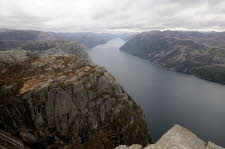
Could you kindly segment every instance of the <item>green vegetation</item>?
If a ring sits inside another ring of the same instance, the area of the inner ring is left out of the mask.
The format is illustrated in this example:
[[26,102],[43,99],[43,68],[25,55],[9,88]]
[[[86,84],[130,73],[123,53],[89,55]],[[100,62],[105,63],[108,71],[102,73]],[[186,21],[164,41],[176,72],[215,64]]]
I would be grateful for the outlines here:
[[194,72],[192,73],[199,77],[208,80],[220,83],[225,83],[225,67],[220,66],[216,66],[214,67],[204,67],[199,69],[195,69],[191,72]]
[[225,58],[225,49],[219,49],[215,48],[211,50],[210,49],[210,53],[218,57],[220,57]]
[[166,62],[170,60],[170,59],[178,54],[178,51],[174,51],[169,54],[160,59],[158,63],[161,63],[159,64],[164,63],[168,63]]
[[202,54],[209,54],[209,50],[208,49],[206,50],[207,49],[203,49],[198,51]]

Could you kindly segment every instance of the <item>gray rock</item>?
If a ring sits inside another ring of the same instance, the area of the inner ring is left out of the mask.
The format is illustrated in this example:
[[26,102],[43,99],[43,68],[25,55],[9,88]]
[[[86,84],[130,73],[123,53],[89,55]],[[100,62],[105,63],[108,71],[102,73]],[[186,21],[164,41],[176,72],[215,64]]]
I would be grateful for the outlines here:
[[180,149],[205,149],[205,147],[206,143],[199,139],[198,137],[188,130],[178,125],[175,125],[174,127],[170,129],[167,133],[164,134],[156,144],[152,145],[149,146],[144,149],[157,149],[155,148],[162,149],[171,149],[175,148]]
[[0,51],[0,63],[7,64],[15,64],[20,63],[28,59],[29,58],[28,55],[28,51],[22,50],[9,50],[7,51]]
[[130,146],[129,145],[129,149],[142,149],[143,148],[142,145],[135,144]]
[[37,138],[35,136],[28,132],[22,131],[22,133],[21,131],[19,135],[22,140],[26,143],[31,145],[37,142]]
[[144,148],[145,149],[225,149],[223,148],[218,146],[213,143],[210,142],[207,144],[203,141],[200,139],[194,134],[188,130],[178,125],[176,125],[172,128],[160,138],[161,139],[154,144],[152,144]]
[[208,142],[206,149],[224,149],[224,148],[217,145],[211,142]]
[[116,149],[130,149],[125,145],[121,145],[115,148]]
[[[149,145],[143,149],[225,149],[211,142],[206,143],[200,139],[198,137],[188,130],[178,125],[176,125],[172,128],[166,133],[154,144]],[[144,148],[140,145],[135,144],[131,146],[129,146],[129,147],[125,145],[121,145],[114,149],[140,149]]]
[[142,146],[137,144],[134,144],[130,146],[122,145],[121,145],[115,148],[116,149],[143,149],[143,147]]

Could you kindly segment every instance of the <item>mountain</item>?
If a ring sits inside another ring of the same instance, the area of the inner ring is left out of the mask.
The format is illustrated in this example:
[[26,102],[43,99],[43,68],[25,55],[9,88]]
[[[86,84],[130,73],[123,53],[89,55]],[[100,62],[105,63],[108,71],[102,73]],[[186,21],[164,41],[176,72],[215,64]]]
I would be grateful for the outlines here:
[[4,29],[0,29],[0,50],[8,50],[14,48],[16,48],[33,41],[55,40],[73,40],[78,42],[84,46],[88,49],[92,48],[98,45],[103,44],[115,38],[120,38],[126,41],[131,38],[134,34],[130,33],[119,34],[99,33],[86,32],[74,33],[61,33],[47,32],[31,30],[20,30]]
[[87,48],[89,49],[101,44],[104,44],[109,41],[115,38],[120,38],[126,41],[132,37],[134,35],[132,34],[117,34],[99,33],[86,32],[83,32],[79,33],[57,33],[56,35],[59,39],[68,40],[73,40],[77,41],[83,45]]
[[138,34],[128,41],[120,48],[121,50],[131,54],[145,59],[149,59],[153,63],[158,64],[167,68],[173,70],[190,74],[193,74],[201,78],[212,81],[225,84],[225,32],[201,32],[167,31],[152,31]]
[[41,40],[50,40],[55,39],[54,35],[52,33],[39,31],[31,30],[4,30],[0,31],[0,40],[11,40],[24,41]]
[[0,144],[0,148],[13,149],[38,148],[42,149],[47,148],[60,148],[99,149],[111,149],[121,144],[131,145],[132,144],[138,144],[147,145],[151,140],[143,112],[139,106],[134,101],[124,90],[113,76],[105,69],[93,63],[83,48],[77,43],[73,41],[38,41],[27,44],[20,49],[0,51]]
[[16,48],[31,41],[40,40],[56,40],[56,38],[54,34],[46,32],[30,30],[17,30],[1,29],[0,32],[0,50],[7,50],[12,48]]
[[89,32],[85,33],[86,32],[83,32],[79,33],[57,33],[56,35],[59,39],[68,40],[75,40],[82,44],[83,45],[88,48],[91,48],[97,46],[97,45],[106,43],[108,41],[114,39],[112,38],[116,38],[116,36],[112,34],[100,33],[93,33]]

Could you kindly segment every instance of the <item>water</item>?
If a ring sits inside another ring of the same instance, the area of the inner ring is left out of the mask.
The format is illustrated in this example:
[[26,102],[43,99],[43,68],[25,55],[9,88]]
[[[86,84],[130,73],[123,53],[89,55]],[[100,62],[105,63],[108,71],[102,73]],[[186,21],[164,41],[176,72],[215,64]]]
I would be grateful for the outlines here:
[[169,71],[163,68],[154,65],[147,61],[120,51],[119,52],[119,47],[125,43],[121,39],[116,39],[104,44],[93,48],[88,52],[95,63],[103,66],[114,75],[125,89],[143,109],[152,135],[155,140],[157,140],[170,128],[175,124],[179,124],[195,133],[199,137],[205,141],[211,141],[221,146],[225,146],[225,86],[200,79],[190,75]]

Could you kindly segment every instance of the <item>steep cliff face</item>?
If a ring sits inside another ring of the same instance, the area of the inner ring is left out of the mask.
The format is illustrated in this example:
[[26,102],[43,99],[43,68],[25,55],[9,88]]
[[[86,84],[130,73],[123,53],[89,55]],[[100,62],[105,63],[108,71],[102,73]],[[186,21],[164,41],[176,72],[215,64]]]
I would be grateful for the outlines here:
[[122,46],[120,49],[131,54],[147,59],[148,59],[152,62],[176,71],[188,73],[193,74],[201,78],[221,83],[225,83],[225,33],[220,33],[212,32],[208,33],[192,32],[170,31],[153,31],[142,33],[137,35]]
[[129,146],[123,145],[119,146],[115,149],[225,149],[211,142],[206,143],[200,139],[194,134],[188,130],[178,125],[176,125],[172,128],[161,137],[159,141],[158,141],[154,144],[152,144],[144,148],[140,145],[134,145],[127,147]]
[[[69,41],[54,42],[33,43],[24,47],[24,50],[18,50],[4,51],[0,52],[0,87],[0,128],[5,131],[11,134],[26,146],[33,148],[38,145],[41,148],[50,147],[61,148],[65,147],[72,148],[113,148],[120,144],[125,144],[130,145],[136,143],[144,145],[151,142],[148,132],[147,125],[141,109],[123,89],[112,75],[107,72],[104,68],[93,64],[86,53],[76,43]],[[53,50],[59,52],[48,52]],[[0,141],[5,140],[0,137]],[[58,49],[66,49],[62,51]]]

